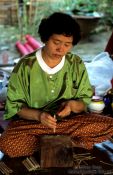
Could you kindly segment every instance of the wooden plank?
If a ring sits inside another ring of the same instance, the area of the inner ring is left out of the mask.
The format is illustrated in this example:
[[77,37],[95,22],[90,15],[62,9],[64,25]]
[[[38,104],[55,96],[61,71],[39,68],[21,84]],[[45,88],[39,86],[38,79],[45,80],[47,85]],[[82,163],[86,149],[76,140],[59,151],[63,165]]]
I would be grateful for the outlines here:
[[48,136],[43,136],[41,139],[41,168],[59,167],[72,167],[73,165],[72,146],[72,143],[70,137],[68,136],[57,135],[55,136],[56,135],[51,136],[47,135]]

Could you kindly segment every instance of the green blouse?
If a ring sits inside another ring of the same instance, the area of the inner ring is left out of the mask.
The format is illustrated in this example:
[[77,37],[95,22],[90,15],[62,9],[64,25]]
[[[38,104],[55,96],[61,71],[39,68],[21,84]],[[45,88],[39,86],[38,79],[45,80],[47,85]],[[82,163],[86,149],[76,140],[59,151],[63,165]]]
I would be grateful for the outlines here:
[[36,52],[34,52],[22,58],[14,68],[11,75],[8,86],[7,97],[5,109],[4,119],[8,119],[16,115],[17,112],[19,112],[23,106],[27,106],[31,108],[42,109],[50,112],[55,109],[55,105],[57,108],[60,101],[71,99],[78,99],[82,100],[87,104],[89,104],[92,96],[92,89],[89,80],[87,72],[83,62],[78,56],[71,53],[68,53],[65,57],[65,61],[64,65],[62,69],[56,73],[51,75],[43,71],[38,62],[36,56]]

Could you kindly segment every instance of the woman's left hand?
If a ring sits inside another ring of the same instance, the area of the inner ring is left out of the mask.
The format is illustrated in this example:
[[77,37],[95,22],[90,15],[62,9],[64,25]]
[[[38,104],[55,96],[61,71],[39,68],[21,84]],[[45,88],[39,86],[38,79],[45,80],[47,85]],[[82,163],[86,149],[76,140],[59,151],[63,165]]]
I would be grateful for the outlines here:
[[57,113],[58,116],[62,117],[62,118],[67,116],[70,115],[71,111],[71,107],[69,101],[64,102],[62,103],[60,108],[58,112]]
[[70,101],[63,102],[61,105],[61,107],[57,113],[57,115],[61,117],[62,118],[67,116],[71,114],[71,112],[78,113],[82,112],[86,110],[86,106],[84,102],[79,100],[68,100]]

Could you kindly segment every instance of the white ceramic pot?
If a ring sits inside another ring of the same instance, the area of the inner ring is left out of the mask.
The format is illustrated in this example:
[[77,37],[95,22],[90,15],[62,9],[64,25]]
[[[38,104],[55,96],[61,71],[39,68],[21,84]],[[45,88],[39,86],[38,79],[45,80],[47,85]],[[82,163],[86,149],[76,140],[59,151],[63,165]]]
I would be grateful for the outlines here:
[[97,96],[94,96],[92,99],[91,103],[88,105],[88,108],[90,112],[101,113],[102,113],[103,110],[105,106],[103,99]]

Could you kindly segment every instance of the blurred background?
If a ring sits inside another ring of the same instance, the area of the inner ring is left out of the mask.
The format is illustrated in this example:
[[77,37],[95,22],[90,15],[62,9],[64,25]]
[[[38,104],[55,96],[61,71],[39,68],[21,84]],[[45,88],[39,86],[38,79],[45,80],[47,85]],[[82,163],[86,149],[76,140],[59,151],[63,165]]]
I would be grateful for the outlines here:
[[[15,43],[18,41],[25,42],[25,35],[30,34],[39,41],[41,41],[37,33],[38,27],[41,19],[49,15],[55,11],[59,11],[67,13],[73,16],[77,21],[80,25],[82,38],[79,44],[74,48],[73,47],[73,52],[75,52],[81,56],[85,60],[92,60],[93,56],[104,50],[104,49],[111,34],[113,26],[113,1],[111,0],[55,0],[0,0],[0,34],[1,32],[0,39],[0,64],[13,63],[14,60],[21,56],[15,47]],[[90,50],[89,48],[90,45]]]

